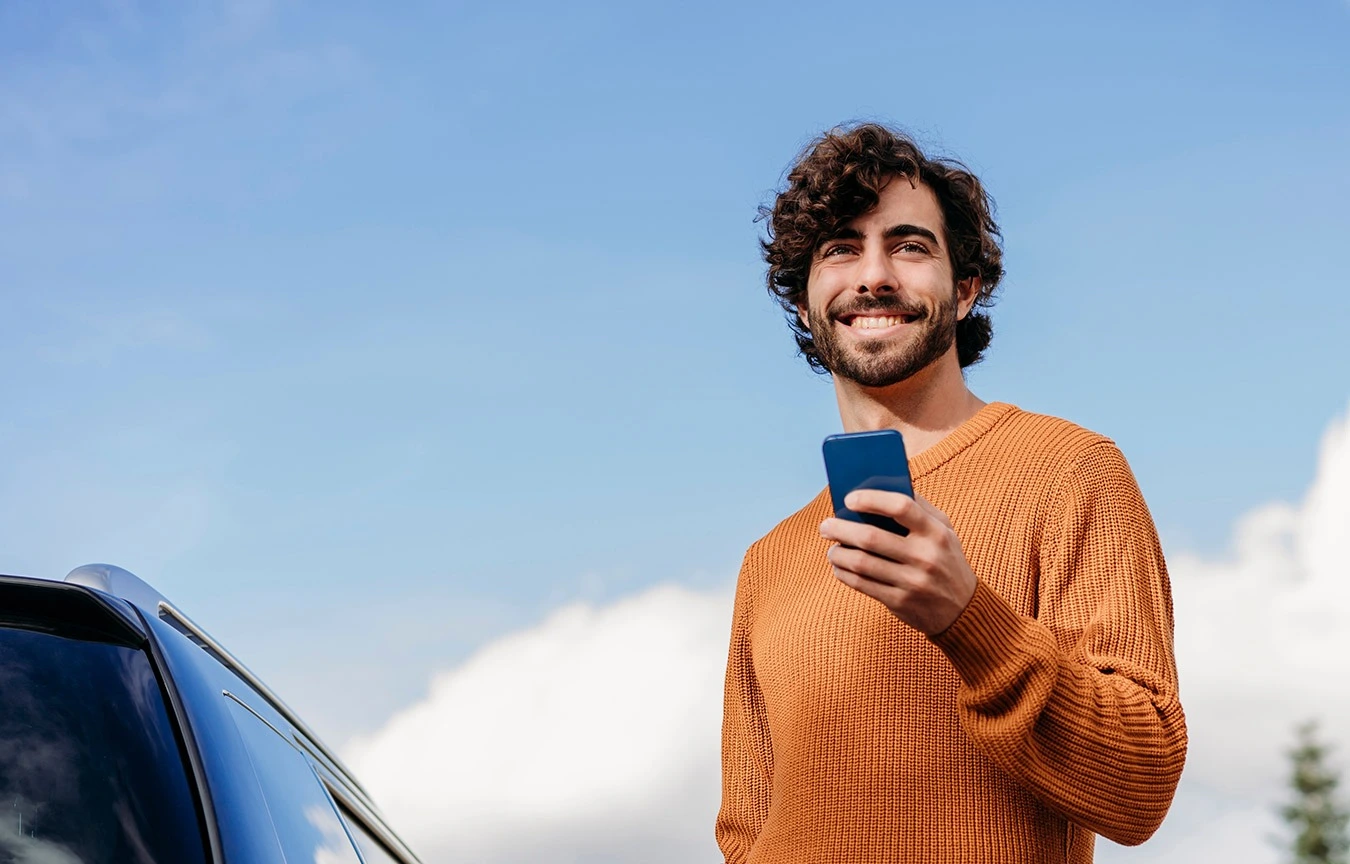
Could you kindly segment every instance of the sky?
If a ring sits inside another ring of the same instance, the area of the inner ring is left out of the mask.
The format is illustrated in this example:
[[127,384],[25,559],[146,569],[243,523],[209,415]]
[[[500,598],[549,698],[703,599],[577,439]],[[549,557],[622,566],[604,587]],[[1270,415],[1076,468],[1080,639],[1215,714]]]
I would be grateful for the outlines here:
[[[1231,862],[1271,862],[1282,753],[1303,715],[1323,717],[1328,738],[1350,748],[1345,571],[1350,302],[1343,268],[1350,166],[1350,2],[947,5],[401,3],[123,2],[0,5],[0,397],[0,572],[59,577],[84,562],[111,562],[140,574],[226,643],[351,760],[428,863],[471,849],[485,860],[614,860],[711,860],[720,689],[735,572],[745,547],[823,487],[819,440],[840,428],[830,383],[809,371],[764,288],[757,207],[771,200],[795,154],[828,126],[862,118],[893,123],[977,171],[997,201],[1007,269],[988,358],[968,375],[976,395],[1068,418],[1116,440],[1139,478],[1173,570],[1179,659],[1193,745],[1178,801],[1157,839],[1135,850],[1100,844],[1100,861],[1174,861],[1223,843]],[[428,763],[465,780],[448,791],[422,784]]]

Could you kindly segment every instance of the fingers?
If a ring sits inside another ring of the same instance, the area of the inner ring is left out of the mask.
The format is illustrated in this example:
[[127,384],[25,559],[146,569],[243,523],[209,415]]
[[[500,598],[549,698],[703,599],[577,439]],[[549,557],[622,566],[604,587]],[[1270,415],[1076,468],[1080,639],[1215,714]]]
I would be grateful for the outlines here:
[[821,537],[857,550],[862,550],[892,561],[906,561],[909,554],[905,539],[891,531],[862,523],[844,519],[832,518],[825,520],[820,526]]
[[837,571],[842,570],[885,585],[899,585],[902,579],[899,565],[893,560],[889,560],[867,550],[840,545],[829,548],[827,558]]
[[890,517],[913,533],[930,533],[937,528],[952,529],[952,524],[944,512],[916,493],[912,497],[901,493],[870,489],[860,489],[850,492],[845,499],[845,506],[856,512],[866,512]]
[[825,519],[820,526],[821,537],[839,544],[828,548],[827,556],[837,580],[882,603],[904,622],[927,634],[941,632],[960,614],[972,596],[977,579],[963,553],[960,542],[947,516],[924,499],[876,490],[854,490],[844,502],[851,510],[890,517],[911,531],[904,537],[874,526],[837,518]]
[[915,499],[902,493],[870,489],[860,489],[850,492],[845,498],[845,506],[858,513],[870,513],[891,518],[911,532],[921,529],[932,517]]
[[[910,532],[905,536],[863,523],[837,518],[826,519],[820,526],[821,536],[843,545],[866,551],[894,562],[913,563],[922,550],[922,540],[940,535],[942,526],[947,525],[944,515],[929,504],[900,493],[878,490],[854,490],[845,498],[845,505],[855,512],[875,514],[891,518]],[[940,519],[930,514],[931,509]]]
[[861,550],[834,546],[827,553],[835,578],[845,585],[881,603],[903,622],[928,635],[942,632],[950,626],[968,605],[974,592],[977,579],[968,567],[945,574],[929,573],[917,567],[886,560]]
[[913,497],[921,510],[940,524],[948,528],[952,527],[951,523],[945,512],[938,508],[916,492]]
[[833,569],[835,577],[844,584],[882,603],[889,608],[893,609],[897,607],[903,599],[902,589],[866,577],[853,571],[835,565]]

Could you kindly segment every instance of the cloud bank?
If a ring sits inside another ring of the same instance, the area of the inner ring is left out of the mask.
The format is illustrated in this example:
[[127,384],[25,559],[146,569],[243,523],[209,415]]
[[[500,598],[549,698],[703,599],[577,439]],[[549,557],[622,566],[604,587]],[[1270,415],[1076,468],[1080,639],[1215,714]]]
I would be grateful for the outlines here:
[[427,699],[394,716],[378,734],[350,745],[345,756],[388,816],[425,860],[592,862],[612,861],[685,862],[714,859],[712,823],[720,793],[719,766],[721,687],[730,624],[731,592],[710,593],[665,585],[603,608],[575,604],[559,610],[536,628],[504,638],[484,648],[462,666],[434,678]]
[[[461,666],[436,676],[425,699],[394,716],[381,730],[346,749],[351,762],[391,820],[427,861],[688,862],[720,860],[711,833],[718,802],[721,687],[730,622],[731,590],[709,593],[664,585],[603,608],[577,604],[558,611],[537,627],[490,644]],[[1279,828],[1273,809],[1284,796],[1285,752],[1298,721],[1315,717],[1342,754],[1350,743],[1350,470],[1349,414],[1333,424],[1323,437],[1315,480],[1300,504],[1271,503],[1248,514],[1235,526],[1231,554],[1218,561],[1176,552],[1170,558],[1177,618],[1177,653],[1191,739],[1189,761],[1174,810],[1154,841],[1130,851],[1099,840],[1098,861],[1173,862],[1220,859],[1233,864],[1272,864],[1280,857],[1270,838]]]
[[1285,797],[1288,748],[1293,744],[1293,728],[1303,720],[1318,719],[1340,767],[1350,766],[1350,598],[1350,416],[1335,420],[1322,437],[1315,479],[1300,504],[1272,503],[1246,514],[1234,527],[1230,555],[1219,561],[1182,553],[1170,557],[1176,615],[1176,648],[1190,736],[1187,768],[1173,813],[1144,856],[1107,849],[1099,860],[1175,862],[1218,859],[1239,864],[1273,864],[1281,857],[1271,838],[1283,831],[1274,809]]

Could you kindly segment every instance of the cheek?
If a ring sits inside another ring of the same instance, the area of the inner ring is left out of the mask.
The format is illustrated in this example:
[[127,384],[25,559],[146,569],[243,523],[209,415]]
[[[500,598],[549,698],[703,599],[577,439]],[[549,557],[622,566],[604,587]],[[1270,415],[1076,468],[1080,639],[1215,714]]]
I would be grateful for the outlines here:
[[804,301],[804,306],[798,308],[807,311],[813,310],[818,314],[823,315],[837,300],[841,292],[841,281],[838,274],[827,271],[823,271],[819,273],[812,273]]

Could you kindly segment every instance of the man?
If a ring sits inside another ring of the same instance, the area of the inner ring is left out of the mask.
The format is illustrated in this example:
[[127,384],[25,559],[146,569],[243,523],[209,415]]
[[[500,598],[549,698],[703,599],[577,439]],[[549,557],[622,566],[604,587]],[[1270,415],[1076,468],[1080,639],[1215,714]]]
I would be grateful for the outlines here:
[[825,135],[799,159],[771,211],[765,252],[770,290],[780,299],[806,360],[832,375],[844,430],[898,429],[906,442],[915,495],[855,490],[845,503],[853,510],[889,516],[910,529],[907,537],[833,517],[827,489],[749,548],[738,581],[725,692],[722,801],[715,832],[728,864],[807,862],[1090,862],[1096,833],[1129,845],[1151,837],[1168,810],[1185,759],[1186,735],[1173,654],[1173,617],[1168,576],[1151,518],[1124,457],[1111,441],[1065,421],[978,399],[965,385],[962,369],[979,360],[992,335],[986,308],[1003,273],[998,231],[982,184],[958,163],[928,159],[908,138],[871,123]]

